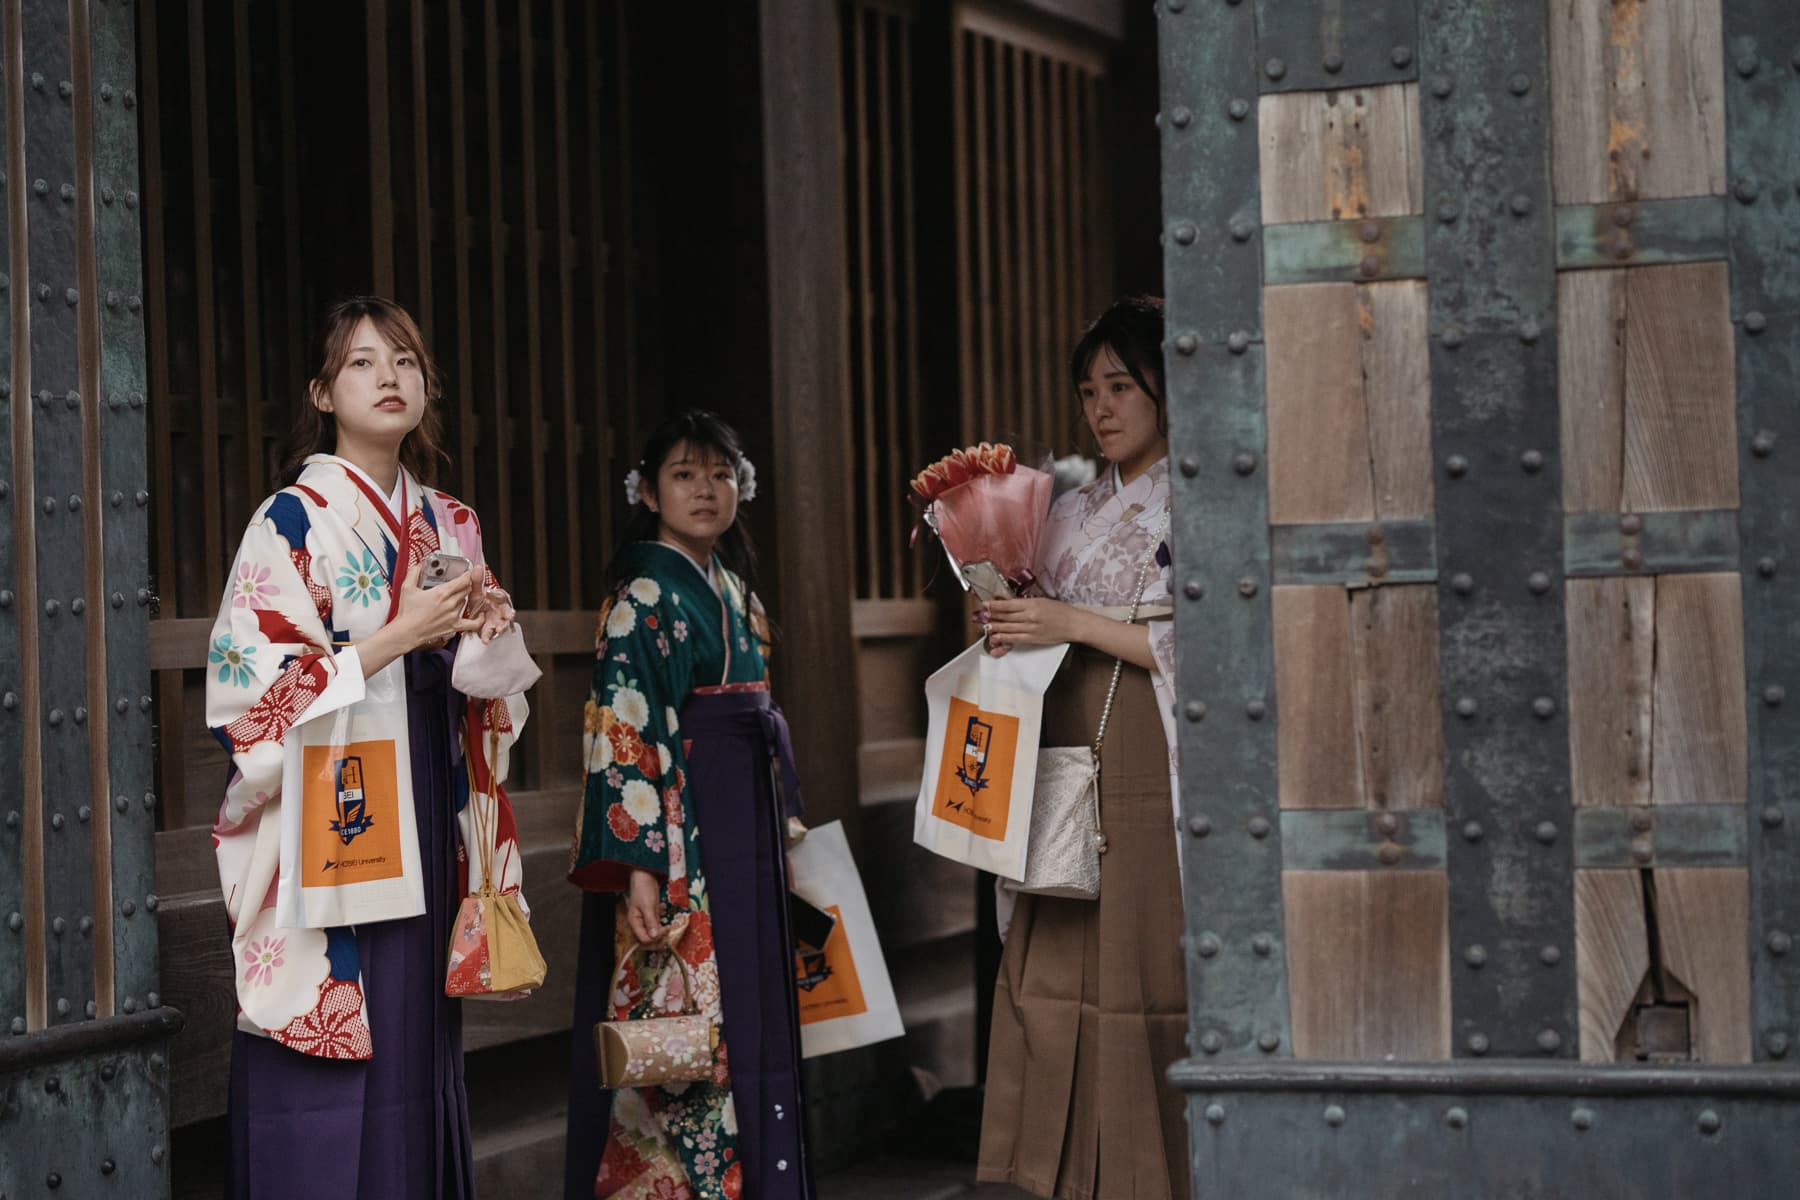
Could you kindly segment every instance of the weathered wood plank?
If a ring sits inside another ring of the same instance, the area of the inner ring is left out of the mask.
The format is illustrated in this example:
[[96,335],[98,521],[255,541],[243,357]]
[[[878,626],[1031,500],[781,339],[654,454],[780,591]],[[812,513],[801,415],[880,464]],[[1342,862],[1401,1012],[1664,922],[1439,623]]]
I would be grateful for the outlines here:
[[1270,519],[1275,525],[1371,520],[1375,512],[1369,454],[1369,433],[1362,378],[1355,365],[1361,362],[1361,325],[1355,286],[1346,284],[1315,284],[1265,289],[1264,316],[1267,350],[1267,403]]
[[1373,479],[1373,507],[1380,520],[1429,518],[1433,513],[1427,287],[1423,281],[1396,281],[1357,288],[1359,326],[1362,338],[1362,371]]
[[1655,581],[1648,577],[1568,580],[1566,586],[1571,782],[1573,801],[1576,806],[1625,806],[1651,803],[1651,734],[1655,629]]
[[1749,888],[1746,868],[1668,869],[1655,871],[1658,927],[1665,966],[1696,997],[1690,1017],[1696,1060],[1709,1063],[1749,1063],[1751,1056],[1749,948],[1745,932],[1749,926]]
[[1350,594],[1350,618],[1353,653],[1354,726],[1359,748],[1364,802],[1371,807],[1401,809],[1442,808],[1444,800],[1444,755],[1438,663],[1438,592],[1434,586],[1370,588]]
[[1716,0],[1615,0],[1610,4],[1580,2],[1551,5],[1550,35],[1555,136],[1553,161],[1555,196],[1563,204],[1717,194],[1724,189],[1725,155],[1721,9]]
[[1632,870],[1579,870],[1575,872],[1576,963],[1579,1001],[1579,1058],[1589,1062],[1614,1062],[1617,1033],[1627,1020],[1650,963],[1640,874]]
[[1294,1055],[1316,1059],[1429,1061],[1449,1058],[1450,1035],[1447,877],[1438,871],[1384,873],[1287,871],[1282,874]]
[[1734,337],[1730,316],[1727,265],[1718,261],[1642,268],[1626,272],[1625,447],[1622,509],[1630,511],[1730,508],[1738,506]]
[[1278,769],[1281,808],[1363,808],[1362,773],[1358,765],[1357,725],[1352,699],[1354,678],[1349,600],[1343,588],[1286,585],[1272,590],[1276,695],[1280,716],[1278,724]]
[[1652,799],[1655,804],[1745,804],[1747,783],[1744,653],[1740,576],[1733,573],[1663,576],[1656,580],[1655,617],[1655,660]]
[[1312,91],[1262,95],[1258,111],[1264,224],[1273,224],[1404,215],[1423,211],[1422,138],[1416,83],[1404,83],[1341,91]]
[[1569,512],[1618,511],[1623,493],[1623,447],[1626,394],[1625,381],[1626,296],[1623,271],[1564,272],[1558,276],[1558,381],[1564,509]]

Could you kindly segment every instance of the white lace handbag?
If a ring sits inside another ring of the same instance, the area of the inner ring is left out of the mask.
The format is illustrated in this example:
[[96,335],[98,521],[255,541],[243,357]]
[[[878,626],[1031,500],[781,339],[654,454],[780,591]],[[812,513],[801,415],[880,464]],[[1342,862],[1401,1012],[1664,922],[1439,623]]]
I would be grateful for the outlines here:
[[[1024,877],[1017,885],[1017,891],[1063,898],[1097,900],[1100,888],[1100,857],[1107,848],[1101,817],[1100,756],[1124,661],[1116,660],[1095,740],[1090,746],[1055,746],[1039,748]],[[1127,624],[1135,623],[1154,558],[1170,523],[1167,509],[1141,562]]]

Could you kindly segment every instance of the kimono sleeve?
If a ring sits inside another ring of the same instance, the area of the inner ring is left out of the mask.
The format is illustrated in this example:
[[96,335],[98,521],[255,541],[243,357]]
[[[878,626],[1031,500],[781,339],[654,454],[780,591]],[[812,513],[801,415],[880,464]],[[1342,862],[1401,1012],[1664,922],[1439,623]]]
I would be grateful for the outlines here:
[[362,698],[363,670],[353,647],[335,653],[326,622],[332,606],[330,589],[316,574],[307,541],[310,523],[301,500],[286,492],[277,494],[247,529],[231,571],[229,588],[208,639],[206,687],[206,723],[230,756],[233,769],[215,830],[221,836],[239,831],[281,787],[283,735],[309,711],[322,712]]
[[693,662],[689,642],[673,635],[673,620],[658,582],[642,575],[623,588],[603,612],[590,694],[584,713],[585,785],[569,879],[587,891],[623,892],[634,868],[648,871],[674,884],[685,876],[684,814],[685,756],[679,733],[678,710],[689,693]]

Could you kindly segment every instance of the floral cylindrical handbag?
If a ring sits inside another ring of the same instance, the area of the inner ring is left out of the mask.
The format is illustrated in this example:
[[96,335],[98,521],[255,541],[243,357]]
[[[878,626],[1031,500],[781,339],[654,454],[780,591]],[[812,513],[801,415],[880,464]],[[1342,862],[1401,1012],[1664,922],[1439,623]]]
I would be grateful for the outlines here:
[[[691,969],[675,948],[686,930],[685,925],[671,932],[667,956],[682,974],[682,1014],[597,1022],[593,1033],[601,1086],[608,1089],[653,1087],[676,1082],[712,1080],[719,1035],[717,1024],[697,1010]],[[610,991],[616,995],[626,967],[644,946],[634,944],[621,959],[615,970]]]

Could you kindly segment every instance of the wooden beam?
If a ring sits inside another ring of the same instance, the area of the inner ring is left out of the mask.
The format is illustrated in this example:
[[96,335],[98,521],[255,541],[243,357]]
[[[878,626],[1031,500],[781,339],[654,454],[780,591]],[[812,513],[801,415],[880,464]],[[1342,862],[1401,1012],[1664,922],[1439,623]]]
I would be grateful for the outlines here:
[[769,311],[786,315],[771,327],[770,357],[776,517],[781,528],[812,530],[804,545],[791,541],[778,545],[772,572],[778,588],[777,618],[789,630],[807,630],[804,666],[787,670],[781,695],[806,783],[810,818],[816,823],[842,817],[856,842],[856,766],[842,750],[847,733],[857,728],[853,702],[856,665],[851,628],[852,555],[848,463],[831,470],[847,437],[839,392],[845,373],[841,312],[845,266],[840,32],[837,6],[766,3],[760,9],[762,102]]

